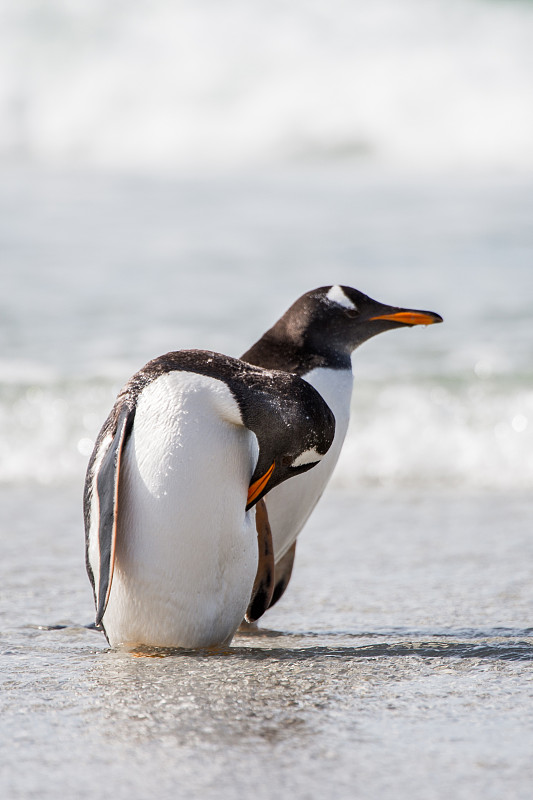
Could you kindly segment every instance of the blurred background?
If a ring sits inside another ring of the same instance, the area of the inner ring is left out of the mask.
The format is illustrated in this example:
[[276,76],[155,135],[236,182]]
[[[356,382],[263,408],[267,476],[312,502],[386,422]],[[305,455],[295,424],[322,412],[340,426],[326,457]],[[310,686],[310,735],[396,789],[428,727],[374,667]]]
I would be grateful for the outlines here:
[[344,282],[388,303],[441,312],[446,324],[435,328],[398,331],[368,342],[353,359],[357,379],[352,427],[334,481],[346,493],[369,488],[516,492],[530,489],[533,481],[533,47],[533,3],[521,0],[394,0],[310,2],[171,0],[47,0],[0,1],[0,482],[6,486],[62,485],[81,493],[85,467],[96,435],[122,383],[150,358],[172,349],[200,346],[239,356],[304,292],[317,286]]

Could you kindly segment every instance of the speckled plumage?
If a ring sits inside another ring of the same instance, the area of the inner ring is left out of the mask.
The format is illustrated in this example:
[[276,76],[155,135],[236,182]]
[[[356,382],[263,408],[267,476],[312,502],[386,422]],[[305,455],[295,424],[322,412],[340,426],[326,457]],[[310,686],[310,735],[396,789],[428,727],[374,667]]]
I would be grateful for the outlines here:
[[[88,468],[84,500],[88,573],[94,589],[98,620],[112,645],[143,645],[197,648],[228,643],[249,606],[258,563],[255,505],[270,488],[314,466],[314,461],[296,462],[304,453],[315,452],[318,460],[327,450],[334,436],[334,417],[318,393],[297,376],[266,370],[208,351],[179,351],[153,360],[135,375],[123,389],[98,438]],[[249,500],[248,489],[266,474],[270,475],[264,487]]]

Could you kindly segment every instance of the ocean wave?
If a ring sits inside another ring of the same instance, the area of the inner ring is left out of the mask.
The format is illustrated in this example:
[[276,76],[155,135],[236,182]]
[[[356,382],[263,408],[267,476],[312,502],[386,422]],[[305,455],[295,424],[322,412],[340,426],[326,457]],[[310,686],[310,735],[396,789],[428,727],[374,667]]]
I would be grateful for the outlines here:
[[42,384],[2,384],[0,395],[0,483],[22,483],[29,481],[47,485],[81,480],[98,431],[113,403],[118,387],[102,383],[49,381]]
[[119,4],[51,1],[41,6],[23,0],[2,13],[0,48],[3,79],[0,91],[0,156],[52,163],[76,163],[132,167],[215,168],[270,161],[371,159],[397,165],[533,167],[532,60],[533,9],[530,4],[437,0],[376,0],[372,3],[285,4],[232,2],[218,5],[208,0]]
[[429,381],[423,384],[369,385],[355,388],[350,429],[334,477],[334,485],[349,491],[361,486],[407,487],[512,490],[523,490],[533,487],[533,391],[530,384],[468,383],[461,381],[455,385]]
[[[365,487],[438,489],[450,487],[466,490],[524,490],[533,487],[533,391],[530,384],[446,382],[427,379],[420,383],[386,383],[382,381],[359,382],[354,393],[351,425],[332,483],[341,491],[356,492]],[[106,380],[72,380],[35,385],[13,384],[3,386],[0,396],[0,484],[35,482],[43,484],[81,483],[95,439],[120,387]]]

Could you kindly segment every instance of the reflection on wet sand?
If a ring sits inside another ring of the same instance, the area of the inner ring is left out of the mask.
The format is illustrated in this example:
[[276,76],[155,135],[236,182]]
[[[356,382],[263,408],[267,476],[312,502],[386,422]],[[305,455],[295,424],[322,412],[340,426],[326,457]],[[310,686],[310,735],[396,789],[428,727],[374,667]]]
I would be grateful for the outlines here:
[[[106,735],[141,740],[170,735],[177,746],[205,745],[251,747],[251,741],[266,740],[272,744],[288,740],[293,748],[308,747],[310,740],[339,737],[339,714],[349,725],[382,707],[384,698],[418,696],[438,697],[444,675],[465,680],[469,672],[474,680],[480,670],[498,678],[501,663],[533,661],[532,630],[498,629],[491,631],[472,631],[471,638],[455,637],[449,630],[445,638],[430,637],[417,640],[411,630],[407,636],[385,634],[328,632],[291,635],[272,630],[237,638],[234,646],[218,653],[198,652],[144,648],[131,653],[105,650],[87,670],[87,681],[92,695],[99,697],[99,713],[112,723]],[[353,645],[353,639],[363,640],[360,645]]]

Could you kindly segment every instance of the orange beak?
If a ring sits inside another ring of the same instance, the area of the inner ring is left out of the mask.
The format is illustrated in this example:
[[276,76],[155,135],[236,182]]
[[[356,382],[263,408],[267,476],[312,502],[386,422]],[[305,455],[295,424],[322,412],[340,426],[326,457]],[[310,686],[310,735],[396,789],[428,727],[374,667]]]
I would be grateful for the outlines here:
[[372,320],[380,320],[380,319],[393,321],[408,325],[428,325],[441,322],[442,318],[438,315],[425,312],[411,311],[401,311],[393,313],[375,316],[370,318]]
[[261,493],[264,489],[268,483],[273,472],[275,467],[275,463],[274,461],[265,474],[251,484],[248,491],[247,504],[248,506],[255,501],[255,500]]

